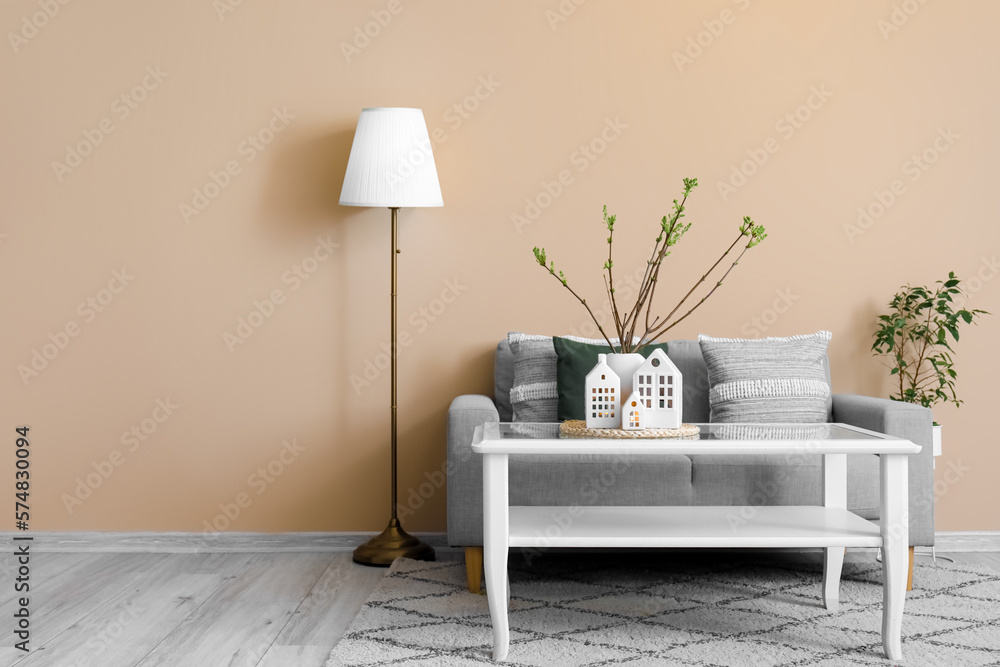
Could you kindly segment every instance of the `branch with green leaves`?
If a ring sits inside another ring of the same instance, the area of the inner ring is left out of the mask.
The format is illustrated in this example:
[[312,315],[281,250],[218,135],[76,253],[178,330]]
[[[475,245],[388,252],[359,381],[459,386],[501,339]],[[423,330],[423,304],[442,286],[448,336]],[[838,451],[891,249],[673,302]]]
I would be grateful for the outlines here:
[[[685,216],[687,198],[698,184],[697,179],[684,178],[682,197],[674,200],[671,214],[662,217],[658,234],[639,286],[635,304],[622,315],[617,302],[613,270],[613,246],[616,216],[609,214],[604,206],[603,220],[607,233],[608,256],[603,266],[605,287],[621,352],[637,352],[657,339],[692,314],[717,290],[749,249],[759,245],[767,236],[763,226],[757,224],[748,217],[744,217],[735,240],[696,282],[664,318],[653,315],[653,303],[663,263],[690,228],[692,224],[680,222]],[[557,279],[583,305],[610,347],[615,348],[584,298],[571,288],[563,272],[556,270],[554,262],[548,259],[545,249],[535,247],[534,252],[536,262]],[[738,255],[704,295],[679,317],[672,319],[682,307],[745,238],[745,243]],[[643,333],[636,339],[637,326],[641,318],[643,322]]]
[[554,262],[550,262],[546,267],[546,255],[545,250],[535,247],[533,250],[535,255],[536,261],[560,282],[586,309],[594,321],[603,337],[610,347],[614,347],[595,316],[587,302],[568,285],[568,282],[562,271],[555,271]]
[[937,288],[905,285],[889,302],[889,312],[879,316],[872,350],[890,370],[895,382],[894,393],[889,397],[894,400],[913,403],[928,407],[940,402],[949,402],[959,406],[963,403],[956,394],[957,372],[954,365],[949,337],[956,343],[959,339],[959,327],[963,324],[975,324],[979,316],[988,313],[979,309],[970,310],[956,306],[955,300],[967,296],[954,272],[949,272],[947,280],[936,281]]

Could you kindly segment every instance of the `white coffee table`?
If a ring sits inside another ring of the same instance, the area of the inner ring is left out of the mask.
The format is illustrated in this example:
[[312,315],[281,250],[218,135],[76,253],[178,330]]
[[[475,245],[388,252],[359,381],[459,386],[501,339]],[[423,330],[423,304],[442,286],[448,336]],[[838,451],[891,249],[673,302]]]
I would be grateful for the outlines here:
[[[823,598],[827,609],[837,609],[841,571],[846,547],[883,547],[883,647],[888,659],[901,660],[901,624],[908,566],[908,495],[907,456],[920,452],[920,447],[908,441],[843,424],[775,425],[702,424],[698,440],[634,440],[559,438],[558,424],[512,424],[492,422],[476,428],[472,449],[484,457],[484,539],[485,577],[494,632],[493,660],[505,660],[509,647],[507,562],[509,547],[553,548],[557,547],[824,548]],[[595,455],[783,455],[790,457],[823,454],[823,506],[762,506],[750,508],[694,506],[508,506],[508,455],[582,454]],[[879,454],[880,458],[880,525],[866,520],[846,510],[846,454]]]

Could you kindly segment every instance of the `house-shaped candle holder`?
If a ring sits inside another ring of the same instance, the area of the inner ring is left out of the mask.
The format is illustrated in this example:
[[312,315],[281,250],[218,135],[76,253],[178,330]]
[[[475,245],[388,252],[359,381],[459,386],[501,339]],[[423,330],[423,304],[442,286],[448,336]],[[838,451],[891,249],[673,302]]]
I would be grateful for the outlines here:
[[683,383],[682,375],[675,365],[661,349],[655,349],[634,374],[633,381],[633,394],[646,408],[643,414],[645,421],[643,428],[679,428],[682,423],[682,405]]
[[645,415],[646,409],[645,402],[639,398],[639,395],[633,391],[625,402],[622,409],[622,428],[626,430],[640,430],[646,428],[646,419]]
[[599,354],[597,365],[589,372],[585,379],[586,405],[586,424],[588,428],[620,428],[621,424],[620,385],[620,378],[607,364],[605,354]]
[[635,430],[650,428],[667,429],[681,428],[682,424],[683,377],[677,367],[661,349],[654,349],[632,376],[633,390],[624,403],[620,402],[621,380],[608,364],[606,354],[598,354],[598,363],[588,374],[585,381],[586,419],[586,428],[601,428]]

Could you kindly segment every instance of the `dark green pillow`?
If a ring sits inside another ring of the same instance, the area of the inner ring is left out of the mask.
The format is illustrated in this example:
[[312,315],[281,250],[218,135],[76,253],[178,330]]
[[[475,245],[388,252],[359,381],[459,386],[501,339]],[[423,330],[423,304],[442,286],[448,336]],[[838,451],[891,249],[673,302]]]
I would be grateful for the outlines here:
[[[558,401],[557,418],[561,421],[572,419],[585,420],[584,397],[586,376],[597,363],[599,354],[607,354],[615,352],[607,345],[581,343],[559,337],[552,337],[557,356],[557,381]],[[640,353],[646,358],[656,349],[661,349],[667,354],[667,342],[644,347]]]

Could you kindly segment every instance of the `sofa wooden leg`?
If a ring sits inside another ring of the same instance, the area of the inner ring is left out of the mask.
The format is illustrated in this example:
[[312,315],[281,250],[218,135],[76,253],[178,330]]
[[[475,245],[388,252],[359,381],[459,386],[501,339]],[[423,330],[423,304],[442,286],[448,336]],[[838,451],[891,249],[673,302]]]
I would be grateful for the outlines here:
[[483,547],[465,547],[465,560],[467,576],[467,583],[469,591],[475,594],[481,594],[481,587],[483,571],[484,557]]
[[906,588],[907,591],[912,591],[913,587],[914,556],[914,547],[910,546],[908,550],[908,570]]

